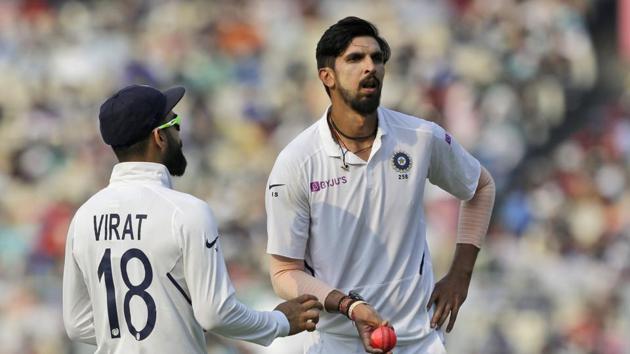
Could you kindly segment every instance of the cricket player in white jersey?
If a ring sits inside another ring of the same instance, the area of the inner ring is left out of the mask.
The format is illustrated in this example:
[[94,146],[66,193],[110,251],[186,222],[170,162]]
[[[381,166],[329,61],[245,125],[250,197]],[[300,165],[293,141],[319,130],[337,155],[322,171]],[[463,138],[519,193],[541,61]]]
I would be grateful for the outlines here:
[[99,118],[102,137],[112,147],[120,162],[114,167],[109,185],[89,199],[76,213],[69,228],[66,247],[63,283],[63,317],[66,330],[71,339],[96,345],[96,353],[206,353],[204,329],[227,337],[268,345],[276,338],[315,329],[321,305],[313,295],[305,295],[278,305],[274,311],[263,312],[251,310],[237,300],[223,258],[215,219],[206,203],[190,195],[171,189],[171,175],[179,176],[184,173],[186,163],[178,130],[182,119],[171,111],[184,94],[184,88],[178,87],[162,92],[152,87],[135,85],[124,88],[107,100],[101,107]]
[[[266,203],[268,218],[268,252],[271,256],[271,276],[276,293],[285,299],[306,293],[315,294],[325,307],[317,331],[308,336],[304,353],[382,353],[369,345],[369,335],[376,326],[389,322],[396,330],[399,342],[392,352],[400,354],[445,353],[445,347],[441,328],[448,318],[447,331],[452,330],[459,310],[466,297],[476,257],[486,232],[494,201],[495,188],[490,174],[441,127],[433,123],[379,106],[386,63],[390,56],[390,47],[370,22],[351,16],[340,21],[325,31],[317,46],[316,55],[320,78],[331,100],[331,105],[318,121],[295,138],[279,155],[268,180]],[[423,206],[423,195],[426,179],[462,200],[456,249],[450,270],[442,280],[434,284],[431,256],[427,247]]]

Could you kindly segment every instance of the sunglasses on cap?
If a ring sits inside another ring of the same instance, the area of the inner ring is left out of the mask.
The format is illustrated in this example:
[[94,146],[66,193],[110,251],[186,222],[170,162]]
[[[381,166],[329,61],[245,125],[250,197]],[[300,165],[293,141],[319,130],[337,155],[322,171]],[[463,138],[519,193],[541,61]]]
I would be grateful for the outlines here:
[[168,128],[174,126],[177,131],[179,131],[182,118],[181,117],[176,115],[173,119],[155,128],[155,129],[160,130]]

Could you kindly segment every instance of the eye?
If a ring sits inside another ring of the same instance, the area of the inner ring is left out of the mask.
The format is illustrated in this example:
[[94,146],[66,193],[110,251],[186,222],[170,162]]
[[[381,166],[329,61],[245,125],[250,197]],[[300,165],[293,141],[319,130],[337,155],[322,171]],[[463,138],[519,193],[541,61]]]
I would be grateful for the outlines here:
[[383,54],[381,53],[377,53],[373,55],[372,54],[372,59],[374,63],[380,64],[383,63],[384,59]]
[[178,124],[174,124],[173,128],[174,127],[177,131],[180,131],[180,125]]
[[347,61],[350,62],[356,62],[361,60],[362,56],[362,55],[357,53],[355,54],[351,54],[347,57]]

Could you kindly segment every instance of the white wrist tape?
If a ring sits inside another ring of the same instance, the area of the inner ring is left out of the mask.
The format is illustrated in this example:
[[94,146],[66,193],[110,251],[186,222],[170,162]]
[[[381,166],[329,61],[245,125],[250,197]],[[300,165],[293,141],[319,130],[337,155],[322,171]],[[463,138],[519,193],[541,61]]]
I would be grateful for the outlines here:
[[354,321],[354,319],[352,315],[353,311],[358,305],[363,304],[368,304],[364,301],[357,301],[353,303],[352,303],[348,310],[348,317],[352,320]]

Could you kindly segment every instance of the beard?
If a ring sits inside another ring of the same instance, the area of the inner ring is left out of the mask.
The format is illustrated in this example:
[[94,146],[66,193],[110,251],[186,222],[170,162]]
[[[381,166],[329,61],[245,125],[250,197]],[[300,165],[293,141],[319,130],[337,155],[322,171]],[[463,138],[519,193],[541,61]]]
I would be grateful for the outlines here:
[[163,158],[163,162],[172,176],[182,176],[184,173],[187,165],[187,161],[183,153],[182,148],[182,144],[177,142],[167,133],[168,147]]
[[[353,110],[360,114],[370,114],[374,113],[380,104],[381,87],[379,86],[374,94],[368,95],[363,95],[359,92],[353,95],[349,90],[340,85],[339,86],[340,92],[343,99],[345,103],[349,105]],[[380,82],[375,78],[371,76],[361,81],[359,87],[361,87],[365,81],[376,81],[380,85]]]

